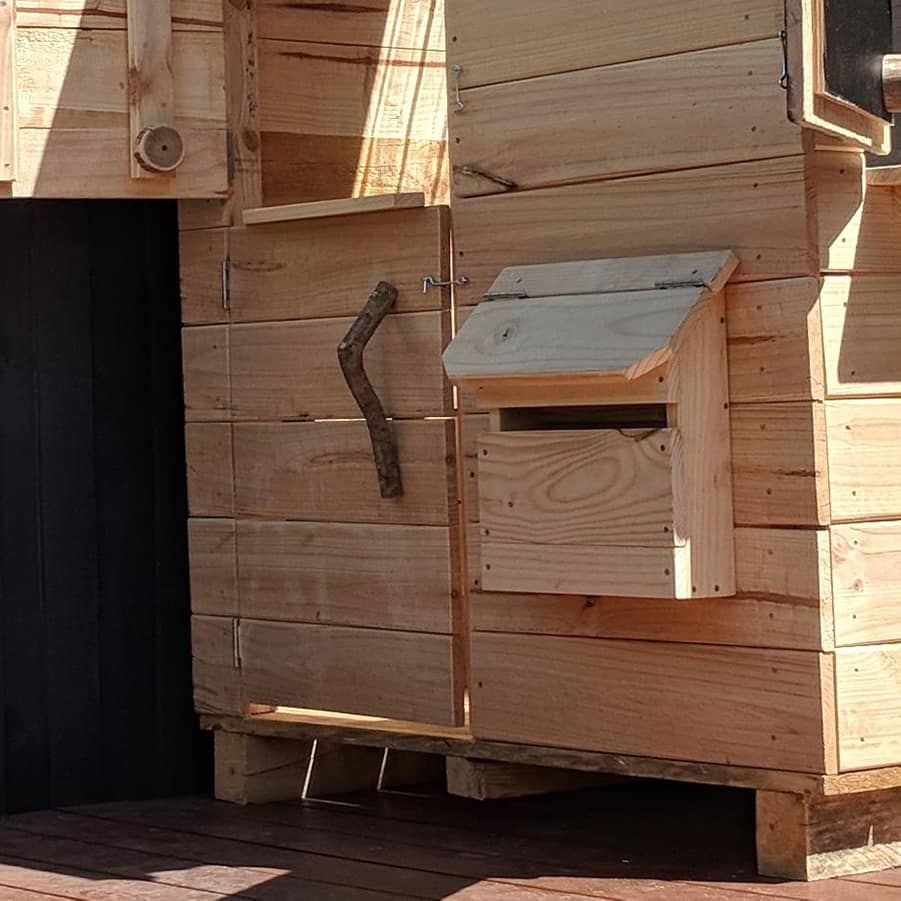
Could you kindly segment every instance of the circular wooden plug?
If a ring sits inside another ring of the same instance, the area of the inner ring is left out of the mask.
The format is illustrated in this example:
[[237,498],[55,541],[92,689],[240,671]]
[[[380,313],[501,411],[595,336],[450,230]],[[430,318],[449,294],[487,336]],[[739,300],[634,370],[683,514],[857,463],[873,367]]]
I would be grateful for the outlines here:
[[135,149],[135,157],[142,168],[150,172],[159,173],[173,173],[183,161],[185,152],[183,139],[177,129],[169,126],[157,126],[143,129],[137,137]]

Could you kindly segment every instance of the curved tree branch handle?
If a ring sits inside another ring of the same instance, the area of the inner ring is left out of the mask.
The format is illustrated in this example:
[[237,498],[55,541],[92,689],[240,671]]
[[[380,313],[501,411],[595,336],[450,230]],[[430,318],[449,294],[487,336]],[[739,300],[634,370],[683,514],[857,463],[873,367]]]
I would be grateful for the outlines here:
[[367,423],[380,484],[381,496],[385,498],[394,498],[402,496],[403,492],[397,440],[393,426],[385,416],[384,409],[363,367],[363,356],[365,348],[397,300],[398,292],[390,283],[380,282],[337,350],[339,362],[346,381]]

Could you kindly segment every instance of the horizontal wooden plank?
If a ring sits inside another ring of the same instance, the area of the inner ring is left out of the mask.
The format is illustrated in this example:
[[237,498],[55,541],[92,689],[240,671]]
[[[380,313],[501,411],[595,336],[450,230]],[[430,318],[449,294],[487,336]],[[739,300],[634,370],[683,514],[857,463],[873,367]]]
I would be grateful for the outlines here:
[[238,591],[236,557],[236,531],[234,521],[226,519],[202,519],[192,518],[188,524],[190,567],[191,607],[193,614],[205,614],[215,616],[238,616]]
[[852,278],[847,276],[828,276],[824,280],[821,298],[825,352],[827,393],[831,397],[845,397],[901,394],[901,275],[857,275]]
[[844,153],[831,150],[816,152],[811,169],[811,181],[816,197],[816,215],[821,267],[824,271],[843,272],[901,272],[901,229],[893,187],[867,186],[865,156],[860,153]]
[[[16,0],[17,25],[21,28],[41,28],[126,29],[126,0]],[[172,0],[172,20],[173,30],[221,29],[223,21],[223,12],[221,0]]]
[[901,522],[871,522],[852,525],[836,525],[831,528],[832,562],[832,578],[834,587],[836,643],[841,646],[887,643],[901,641],[901,619],[898,615],[898,599],[901,594]]
[[[125,31],[54,29],[22,29],[17,39],[17,120],[20,128],[87,129],[128,128],[128,94],[125,75],[128,66],[127,37]],[[175,33],[172,41],[172,70],[177,98],[177,124],[180,129],[224,129],[226,116],[224,51],[221,33],[209,32]]]
[[447,527],[265,522],[239,522],[238,527],[241,614],[251,618],[443,633],[453,632],[450,539]]
[[[276,420],[297,420],[358,417],[362,416],[341,372],[336,349],[356,320],[341,318],[300,322],[232,326],[230,336],[231,386],[232,412],[236,419]],[[451,408],[450,389],[441,367],[441,355],[450,323],[440,311],[408,314],[389,314],[366,349],[365,369],[389,417],[417,417],[441,415]]]
[[821,317],[818,304],[819,280],[810,278],[729,285],[727,292],[727,315],[730,397],[733,402],[764,402],[824,399],[824,376]]
[[[696,167],[798,154],[801,150],[802,131],[786,117],[785,94],[771,74],[783,64],[782,42],[774,36],[769,40],[472,89],[462,92],[463,114],[449,117],[450,135],[454,148],[454,187],[456,196],[495,194],[510,190],[505,183],[524,189],[589,181],[594,179]],[[737,101],[742,106],[740,119],[733,114]]]
[[647,8],[625,0],[605,4],[603,16],[598,16],[593,0],[569,0],[564,5],[556,0],[532,0],[526,16],[517,0],[494,0],[490,5],[478,0],[455,0],[447,5],[449,63],[463,65],[462,84],[469,86],[510,81],[535,76],[769,38],[784,28],[784,5],[778,0],[727,0],[712,5],[702,0],[667,0],[656,4],[650,16]]
[[232,447],[232,428],[230,424],[216,423],[186,423],[186,445],[188,500],[190,515],[197,517],[229,517],[234,515],[234,473]]
[[129,130],[127,124],[120,128],[46,129],[20,128],[18,134],[18,177],[13,189],[16,197],[71,198],[201,198],[224,197],[228,191],[227,143],[225,129],[182,129],[186,155],[175,176],[170,178],[133,180],[130,173]]
[[234,651],[233,618],[194,615],[191,621],[193,666],[194,706],[199,713],[222,713],[243,714],[243,709],[239,669],[235,666]]
[[665,599],[490,593],[481,591],[480,537],[475,529],[470,527],[468,547],[472,623],[475,631],[519,633],[811,650],[834,649],[828,532],[746,528],[735,531],[736,569],[739,595],[728,599],[693,599],[691,603]]
[[557,545],[506,542],[483,535],[481,545],[481,582],[485,591],[560,594],[625,596],[648,598],[691,598],[691,572],[688,548]]
[[473,638],[473,732],[477,738],[719,763],[759,766],[806,772],[823,772],[825,762],[819,653],[585,639],[477,633]]
[[310,134],[265,131],[261,134],[262,200],[268,205],[301,203],[409,192],[423,192],[428,205],[449,203],[450,192],[446,142],[444,138],[428,140],[377,136],[373,137]]
[[746,280],[811,275],[816,266],[809,240],[804,157],[789,158],[614,180],[593,184],[544,189],[507,195],[462,199],[454,207],[457,270],[473,279],[470,286],[457,292],[458,302],[464,305],[476,302],[490,287],[500,271],[510,266],[654,253],[682,253],[731,248],[742,261],[735,278]]
[[227,421],[230,415],[229,364],[230,329],[224,325],[185,327],[182,332],[185,414],[186,420],[190,422],[205,421]]
[[444,0],[369,0],[364,9],[340,3],[295,4],[287,5],[281,0],[258,0],[256,7],[257,27],[260,37],[283,40],[304,40],[325,43],[349,44],[417,49],[421,48],[444,51]]
[[236,228],[229,232],[231,268],[231,312],[234,321],[257,321],[347,316],[356,316],[379,281],[389,281],[399,290],[395,312],[414,312],[449,307],[449,295],[445,289],[422,290],[423,277],[430,274],[443,281],[449,277],[449,211],[442,206],[249,228]]
[[901,400],[870,400],[829,401],[826,405],[826,424],[828,432],[829,476],[833,520],[837,522],[901,517],[901,461],[897,452],[901,441]]
[[448,481],[454,466],[453,422],[446,421],[402,421],[394,424],[398,440],[404,496],[393,499],[381,498],[371,445],[366,425],[362,422],[235,424],[236,505],[240,517],[268,517],[312,521],[444,525],[449,522]]
[[901,762],[901,644],[889,644],[857,648],[842,649],[836,652],[836,689],[839,720],[839,757],[842,771],[894,765]]
[[337,44],[261,40],[258,44],[260,83],[260,125],[262,131],[314,135],[393,138],[405,141],[415,140],[440,141],[444,139],[447,124],[444,54],[431,51],[360,47]]
[[223,265],[228,255],[228,231],[223,228],[192,230],[183,230],[183,218],[180,211],[179,223],[182,229],[179,233],[182,322],[192,325],[224,322],[228,320],[228,313],[223,302]]
[[735,519],[739,525],[784,526],[829,524],[830,515],[825,416],[822,403],[787,403],[734,406],[731,411],[732,455]]
[[[592,556],[591,545],[669,547],[685,540],[677,530],[674,511],[674,459],[679,453],[679,440],[675,432],[666,429],[657,431],[574,431],[486,433],[479,440],[479,499],[482,536],[491,542],[582,546],[586,556]],[[520,550],[528,556],[529,546]]]
[[414,193],[388,194],[337,200],[264,207],[244,210],[242,216],[246,226],[353,215],[402,209],[423,207],[426,199],[421,192]]
[[244,697],[248,703],[337,711],[456,726],[462,722],[462,681],[456,678],[454,641],[450,636],[380,630],[269,622],[241,619],[241,669]]

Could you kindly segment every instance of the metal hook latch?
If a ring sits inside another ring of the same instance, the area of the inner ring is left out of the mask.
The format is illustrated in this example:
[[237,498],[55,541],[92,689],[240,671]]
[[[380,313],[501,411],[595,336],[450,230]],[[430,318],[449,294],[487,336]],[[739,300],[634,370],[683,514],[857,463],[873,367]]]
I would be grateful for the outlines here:
[[781,41],[783,57],[782,70],[779,81],[779,86],[784,90],[788,90],[790,81],[789,62],[789,57],[788,38],[786,30],[781,30],[779,36]]
[[463,66],[459,64],[454,64],[451,70],[453,75],[454,85],[454,98],[456,106],[456,111],[459,112],[465,109],[465,105],[461,95],[461,87],[460,83],[463,70]]
[[423,280],[423,294],[427,294],[430,288],[459,287],[465,287],[471,285],[471,278],[465,275],[460,275],[451,281],[441,281],[430,275],[426,275]]

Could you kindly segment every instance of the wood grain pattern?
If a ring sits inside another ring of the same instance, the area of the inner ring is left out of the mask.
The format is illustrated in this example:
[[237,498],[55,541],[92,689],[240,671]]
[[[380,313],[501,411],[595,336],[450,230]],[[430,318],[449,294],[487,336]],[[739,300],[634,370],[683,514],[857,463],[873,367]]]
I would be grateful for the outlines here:
[[339,2],[286,6],[283,0],[259,0],[256,7],[260,37],[281,40],[303,40],[324,43],[330,43],[444,51],[444,0],[370,0],[363,9]]
[[822,325],[818,302],[819,282],[813,278],[770,281],[750,284],[730,285],[727,291],[727,313],[730,395],[733,402],[763,402],[809,400],[822,400],[824,395],[824,368],[822,350]]
[[236,505],[241,517],[271,517],[312,521],[441,525],[448,524],[448,467],[453,465],[452,423],[441,421],[408,421],[396,423],[405,493],[402,498],[387,500],[381,498],[367,430],[363,422],[252,424],[235,424]]
[[[126,30],[126,0],[16,0],[17,23],[22,28],[80,28]],[[221,29],[223,21],[223,9],[220,0],[172,0],[172,22],[174,30],[191,30]]]
[[[462,91],[463,113],[450,116],[450,136],[453,143],[455,192],[458,197],[500,193],[508,189],[494,179],[501,179],[523,189],[580,182],[625,175],[681,169],[797,154],[801,151],[801,130],[786,118],[784,92],[772,78],[772,71],[782,66],[782,43],[775,39],[539,78]],[[733,115],[738,102],[742,111],[740,120]],[[656,139],[665,129],[666,141]]]
[[[454,0],[447,9],[449,63],[463,65],[463,84],[469,87],[654,57],[769,38],[784,27],[784,7],[778,0],[728,0],[712,6],[702,0],[658,0],[650,17],[646,9],[624,0],[606,4],[603,17],[598,17],[592,0],[572,0],[563,5],[553,0],[532,0],[526,17],[516,0],[495,0],[489,6],[476,0]],[[514,19],[518,27],[509,27]]]
[[827,390],[830,397],[845,397],[901,394],[901,314],[898,309],[901,298],[901,275],[857,275],[853,277],[831,276],[824,279],[821,297]]
[[16,72],[17,26],[15,7],[14,3],[7,2],[0,10],[0,181],[13,181],[16,177],[16,161],[17,149],[16,130],[18,126],[18,90]]
[[806,772],[821,772],[824,765],[823,723],[820,702],[820,656],[814,653],[775,651],[479,633],[473,637],[473,731],[477,738],[536,743],[630,754],[662,755],[667,758],[762,766]]
[[894,522],[872,522],[853,525],[836,525],[831,528],[832,578],[835,592],[836,642],[839,646],[889,643],[901,640],[901,623],[898,618],[898,596],[901,591],[901,524]]
[[238,616],[238,594],[235,522],[224,519],[191,519],[188,524],[191,588],[191,608],[193,613],[217,616]]
[[231,415],[229,356],[230,332],[227,326],[217,325],[185,328],[182,334],[185,401],[185,417],[188,422],[216,421],[227,421]]
[[440,309],[450,304],[446,290],[422,291],[422,278],[429,273],[441,281],[449,279],[449,216],[446,207],[427,208],[230,230],[232,315],[235,321],[260,321],[357,315],[373,287],[383,279],[398,288],[397,313]]
[[682,253],[731,248],[742,262],[735,278],[744,280],[812,275],[815,265],[808,235],[807,201],[803,157],[613,180],[597,184],[540,189],[515,195],[462,199],[454,206],[457,270],[473,278],[471,286],[457,293],[459,304],[472,303],[487,291],[499,272],[508,266],[653,253]]
[[479,497],[483,554],[489,559],[495,542],[508,543],[584,546],[599,545],[671,547],[686,540],[676,527],[673,509],[673,463],[678,437],[672,430],[655,431],[508,432],[484,434],[479,440]]
[[319,219],[337,216],[360,215],[373,212],[383,212],[396,209],[418,208],[424,206],[425,198],[421,192],[408,193],[387,194],[338,200],[291,204],[245,209],[243,213],[243,222],[245,226],[297,221],[307,219]]
[[179,244],[182,321],[188,325],[208,324],[228,321],[229,315],[223,303],[222,290],[222,266],[228,255],[228,232],[225,228],[212,229],[186,230],[182,229],[179,233]]
[[836,652],[836,687],[839,718],[839,757],[842,771],[892,765],[901,761],[901,643],[842,649]]
[[242,620],[241,627],[242,686],[246,702],[310,709],[331,710],[445,725],[460,724],[462,682],[457,681],[452,637],[442,635]]
[[[342,318],[301,322],[233,326],[230,331],[231,384],[233,415],[238,419],[271,420],[298,420],[360,417],[359,408],[348,389],[338,363],[336,349],[355,320]],[[441,369],[440,357],[444,342],[445,321],[441,312],[389,315],[366,350],[364,367],[389,417],[420,417],[441,415],[451,408],[450,391]]]
[[252,618],[442,633],[452,633],[450,540],[447,528],[435,527],[309,523],[243,522],[238,524],[238,556],[240,576],[241,615]]
[[828,433],[829,477],[833,522],[901,517],[901,467],[898,462],[897,449],[901,440],[901,400],[873,400],[831,401],[826,403],[826,424]]
[[830,521],[829,468],[827,464],[825,415],[822,404],[783,404],[733,406],[731,414],[733,483],[736,523],[744,525],[811,525],[826,524]]
[[193,616],[191,622],[193,667],[194,703],[196,711],[204,713],[230,713],[241,715],[243,711],[240,677],[240,670],[235,667],[233,632],[233,619],[225,617]]
[[234,515],[234,471],[232,459],[232,426],[222,423],[187,423],[186,428],[186,444],[189,515],[203,517],[229,517]]

